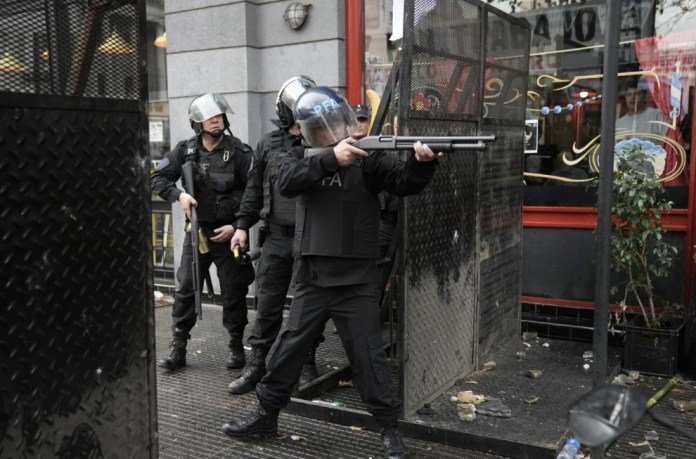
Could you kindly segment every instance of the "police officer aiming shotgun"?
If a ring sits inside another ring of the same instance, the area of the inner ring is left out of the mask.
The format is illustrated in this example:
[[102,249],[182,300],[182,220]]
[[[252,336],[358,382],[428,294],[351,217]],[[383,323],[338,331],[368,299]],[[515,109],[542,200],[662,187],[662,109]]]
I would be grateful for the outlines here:
[[[287,405],[306,356],[327,318],[333,319],[351,365],[353,376],[364,404],[379,424],[386,458],[404,458],[407,452],[397,428],[400,401],[391,384],[390,370],[383,344],[378,304],[380,291],[378,283],[379,231],[380,208],[378,194],[382,189],[400,196],[418,193],[426,187],[435,171],[437,155],[425,144],[418,142],[412,145],[414,152],[405,163],[381,151],[371,155],[355,146],[350,134],[358,128],[354,113],[342,95],[327,87],[315,87],[304,92],[296,102],[293,113],[305,143],[281,154],[277,180],[280,192],[287,197],[297,197],[297,213],[294,250],[297,256],[296,287],[285,331],[277,339],[266,361],[267,373],[255,387],[260,403],[245,419],[232,419],[223,425],[223,432],[232,437],[271,436],[276,434],[279,411]],[[316,155],[305,156],[305,147],[322,149]],[[354,168],[356,158],[362,161]]]
[[[189,108],[189,120],[196,135],[179,143],[158,165],[152,176],[152,190],[165,200],[179,203],[189,220],[197,219],[202,237],[208,241],[208,253],[198,253],[199,260],[198,267],[194,263],[194,254],[199,252],[197,244],[191,242],[198,234],[193,230],[185,233],[181,262],[177,272],[178,286],[172,311],[172,325],[173,337],[170,355],[159,362],[159,366],[171,370],[186,366],[186,348],[190,333],[197,320],[195,308],[196,297],[202,285],[194,286],[195,277],[202,278],[212,263],[216,264],[223,306],[223,325],[230,335],[228,368],[241,368],[246,362],[242,339],[247,320],[246,293],[255,276],[251,264],[238,264],[229,248],[229,242],[235,230],[233,226],[251,165],[251,148],[232,135],[225,135],[224,130],[230,128],[226,113],[233,113],[225,99],[218,94],[208,93],[193,100]],[[193,178],[184,178],[185,192],[176,187],[176,182],[182,175],[184,164],[190,164]]]

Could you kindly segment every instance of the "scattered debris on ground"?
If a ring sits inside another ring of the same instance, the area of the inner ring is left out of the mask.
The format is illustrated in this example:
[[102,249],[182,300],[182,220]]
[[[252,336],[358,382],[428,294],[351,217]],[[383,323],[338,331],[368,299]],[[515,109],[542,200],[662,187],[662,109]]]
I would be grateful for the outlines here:
[[543,370],[533,369],[532,370],[528,370],[525,375],[533,379],[540,379],[543,374]]

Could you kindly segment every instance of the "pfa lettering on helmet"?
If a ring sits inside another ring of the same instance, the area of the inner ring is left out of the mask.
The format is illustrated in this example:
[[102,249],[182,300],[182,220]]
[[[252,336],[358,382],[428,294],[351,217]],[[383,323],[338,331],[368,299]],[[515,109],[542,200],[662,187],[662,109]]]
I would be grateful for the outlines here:
[[318,148],[333,145],[348,137],[350,132],[358,128],[358,123],[350,106],[344,97],[335,90],[327,87],[315,87],[307,90],[300,96],[295,105],[293,115],[300,129],[300,133],[307,144],[313,148]]
[[319,115],[323,112],[326,112],[328,114],[332,113],[334,109],[335,110],[340,108],[339,104],[333,99],[328,99],[330,100],[325,101],[320,105],[314,105],[314,112]]

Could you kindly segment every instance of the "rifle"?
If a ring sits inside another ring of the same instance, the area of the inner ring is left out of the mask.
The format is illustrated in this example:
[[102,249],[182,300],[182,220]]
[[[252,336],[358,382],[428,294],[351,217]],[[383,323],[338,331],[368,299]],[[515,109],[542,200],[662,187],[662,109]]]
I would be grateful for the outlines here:
[[353,144],[356,147],[368,152],[372,152],[380,150],[413,150],[413,144],[418,141],[428,145],[435,152],[447,152],[467,150],[484,150],[486,147],[485,142],[491,142],[496,140],[495,135],[479,136],[458,136],[454,137],[420,136],[401,136],[382,135],[378,136],[368,136],[360,139]]
[[[202,317],[201,292],[200,272],[199,249],[199,226],[195,207],[191,206],[190,230],[191,234],[191,241],[193,256],[192,267],[195,310],[200,320]],[[193,160],[188,159],[182,167],[183,178],[186,184],[187,191],[194,197],[193,164]]]
[[[486,147],[485,143],[495,141],[496,139],[495,135],[477,136],[457,136],[449,137],[445,136],[441,137],[435,136],[402,136],[381,135],[377,136],[370,136],[364,137],[356,141],[353,145],[371,154],[376,151],[385,150],[393,150],[406,151],[413,150],[413,144],[418,141],[428,145],[435,152],[447,152],[471,150],[484,150]],[[305,156],[312,156],[324,150],[319,148],[306,149]]]

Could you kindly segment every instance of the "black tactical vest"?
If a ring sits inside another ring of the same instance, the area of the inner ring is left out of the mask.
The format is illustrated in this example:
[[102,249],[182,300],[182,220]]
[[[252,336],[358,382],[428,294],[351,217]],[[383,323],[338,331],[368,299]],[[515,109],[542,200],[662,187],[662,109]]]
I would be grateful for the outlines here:
[[302,195],[297,202],[297,228],[295,240],[295,252],[303,256],[314,255],[363,259],[377,259],[379,255],[379,227],[380,209],[378,197],[367,189],[361,167],[340,168],[334,175],[316,183],[312,189]]
[[243,189],[237,177],[244,171],[235,171],[234,155],[246,154],[226,135],[222,142],[223,148],[209,152],[197,149],[196,137],[190,138],[187,142],[187,149],[186,156],[195,154],[194,171],[194,197],[198,203],[197,212],[199,223],[232,223],[235,218],[235,213],[239,210]]
[[278,189],[275,177],[277,173],[280,154],[288,150],[294,145],[298,144],[300,140],[300,136],[293,136],[285,130],[279,129],[270,133],[270,140],[267,146],[267,151],[263,153],[266,160],[266,166],[264,171],[263,186],[263,207],[260,213],[261,217],[268,222],[278,225],[285,226],[290,226],[295,225],[295,199],[287,198],[281,195]]

